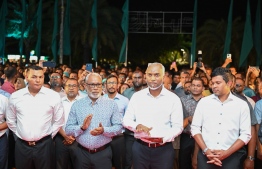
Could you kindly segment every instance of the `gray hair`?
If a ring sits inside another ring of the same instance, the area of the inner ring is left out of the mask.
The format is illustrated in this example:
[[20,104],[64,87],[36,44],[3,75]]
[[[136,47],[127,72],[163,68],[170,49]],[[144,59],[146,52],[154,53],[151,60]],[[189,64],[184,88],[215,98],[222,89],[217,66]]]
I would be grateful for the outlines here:
[[85,82],[87,82],[89,78],[90,75],[96,76],[100,78],[102,82],[102,77],[97,73],[89,73],[85,78]]
[[[162,73],[164,76],[165,72],[165,68],[161,63],[155,62],[153,63],[148,63],[148,65],[147,69],[152,66],[160,66],[162,69]],[[147,71],[146,70],[146,72],[147,72]]]

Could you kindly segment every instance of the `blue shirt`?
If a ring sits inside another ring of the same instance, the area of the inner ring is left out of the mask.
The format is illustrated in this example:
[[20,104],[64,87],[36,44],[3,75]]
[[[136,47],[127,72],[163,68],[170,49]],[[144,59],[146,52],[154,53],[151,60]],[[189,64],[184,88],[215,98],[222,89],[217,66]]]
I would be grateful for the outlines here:
[[255,114],[258,124],[260,124],[262,119],[262,100],[260,100],[256,102],[254,110]]
[[[92,101],[88,96],[76,101],[72,106],[69,115],[65,130],[66,134],[76,137],[76,141],[83,146],[87,148],[92,149],[98,148],[110,142],[112,137],[120,133],[122,129],[122,118],[119,112],[118,107],[114,100],[103,97],[99,97],[92,106]],[[104,128],[104,133],[100,135],[96,136],[90,135],[90,131],[98,127],[100,122]],[[84,120],[89,114],[93,115],[91,122],[89,126],[85,131],[81,130],[82,125]]]
[[[118,93],[117,93],[115,97],[112,99],[117,103],[119,111],[122,116],[123,117],[125,113],[125,111],[128,105],[129,101],[129,99],[124,96],[123,96]],[[108,95],[109,94],[105,94],[103,97],[109,98]]]
[[11,94],[1,89],[0,90],[0,94],[8,98],[9,98]]

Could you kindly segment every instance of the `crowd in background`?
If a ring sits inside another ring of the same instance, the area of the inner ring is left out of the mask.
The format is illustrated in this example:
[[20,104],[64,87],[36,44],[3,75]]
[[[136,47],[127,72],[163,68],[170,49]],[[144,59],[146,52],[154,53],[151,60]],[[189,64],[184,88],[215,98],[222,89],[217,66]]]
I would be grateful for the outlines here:
[[[170,91],[176,94],[181,100],[183,107],[189,106],[182,101],[185,97],[193,93],[201,98],[213,94],[211,76],[213,69],[202,63],[199,65],[195,62],[192,68],[186,68],[178,69],[177,65],[173,64],[166,68],[163,80],[163,86]],[[102,95],[110,96],[110,90],[115,91],[109,87],[109,84],[115,85],[117,93],[127,98],[129,101],[134,93],[148,87],[145,77],[145,69],[140,67],[132,68],[123,66],[116,69],[110,69],[98,66],[93,69],[93,72],[97,73],[101,76],[102,82]],[[261,124],[262,110],[262,76],[259,68],[250,66],[245,72],[238,72],[238,68],[230,67],[230,63],[232,60],[228,58],[221,67],[229,67],[234,77],[234,84],[231,91],[246,98],[251,105],[257,121],[256,125]],[[92,72],[86,71],[86,64],[81,65],[83,66],[76,69],[66,65],[59,65],[53,68],[47,67],[43,67],[44,77],[44,81],[43,86],[51,89],[58,93],[61,99],[68,96],[66,87],[68,80],[76,79],[77,90],[77,94],[83,98],[88,96],[85,85],[86,76]],[[190,129],[186,130],[187,126],[191,124],[193,115],[184,115],[184,127],[185,129],[179,137],[177,137],[173,143],[173,147],[176,154],[174,161],[174,168],[177,169],[197,168],[197,154],[195,142],[190,141],[194,139],[191,136]],[[1,85],[0,94],[8,98],[17,91],[27,87],[28,83],[26,76],[28,67],[10,63],[4,65],[0,65],[0,83]],[[132,157],[128,154],[131,150],[127,145],[127,141],[128,137],[135,137],[131,134],[128,134],[128,131],[122,131],[123,139],[119,145],[123,146],[126,151],[122,152],[120,157],[113,153],[113,166],[117,169],[128,168],[132,168]],[[247,151],[246,157],[251,157],[244,161],[244,165],[245,169],[258,168],[262,168],[262,147],[257,138],[258,127],[257,125],[254,133],[255,139],[255,147],[254,152]],[[16,168],[15,161],[15,140],[14,135],[10,129],[8,135],[8,150],[1,150],[8,152],[8,158],[2,158],[8,162],[8,168]],[[196,78],[200,79],[204,89],[195,89],[193,81]],[[117,83],[113,82],[107,83],[112,76],[117,78]],[[5,120],[0,116],[1,124]],[[114,157],[121,159],[115,161]],[[3,162],[0,166],[4,167]],[[116,153],[121,152],[118,149]],[[74,142],[73,138],[70,142]],[[183,154],[184,151],[188,153]],[[253,149],[249,147],[247,149]],[[1,134],[2,129],[0,129]]]

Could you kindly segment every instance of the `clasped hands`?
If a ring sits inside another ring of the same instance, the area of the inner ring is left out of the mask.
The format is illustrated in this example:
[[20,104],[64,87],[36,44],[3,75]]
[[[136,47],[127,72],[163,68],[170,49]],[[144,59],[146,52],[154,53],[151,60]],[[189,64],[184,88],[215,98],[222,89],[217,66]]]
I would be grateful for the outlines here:
[[206,155],[209,160],[209,161],[206,162],[211,164],[212,163],[218,166],[222,166],[222,160],[223,160],[228,157],[228,156],[225,150],[212,150],[208,149],[206,153]]
[[[99,122],[99,126],[96,128],[90,131],[90,134],[94,136],[96,136],[104,133],[104,129],[101,122],[100,124]],[[93,116],[94,115],[90,114],[84,119],[83,124],[81,128],[82,130],[86,130],[89,126],[91,122]]]
[[152,127],[149,127],[151,128],[145,126],[141,124],[139,124],[138,126],[137,124],[136,131],[134,132],[138,133],[142,133],[142,132],[146,133],[149,137],[149,138],[144,138],[142,139],[147,140],[151,142],[159,143],[163,143],[163,138],[150,138],[150,134],[150,130],[152,130]]

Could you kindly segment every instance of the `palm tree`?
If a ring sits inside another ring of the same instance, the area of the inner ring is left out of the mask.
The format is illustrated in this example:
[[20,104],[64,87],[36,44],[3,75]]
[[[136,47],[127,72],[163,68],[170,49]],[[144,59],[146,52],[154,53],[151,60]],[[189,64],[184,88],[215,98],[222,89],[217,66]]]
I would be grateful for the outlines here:
[[[197,35],[197,49],[204,51],[203,52],[203,62],[213,67],[221,66],[224,61],[222,56],[223,54],[225,39],[225,37],[227,29],[227,22],[224,20],[216,21],[218,20],[209,20],[204,23],[204,25],[198,30]],[[233,22],[232,24],[232,28],[231,45],[230,51],[232,55],[232,60],[233,60],[232,64],[233,66],[237,66],[241,49],[242,37],[244,25],[244,23],[240,18],[236,18]]]

